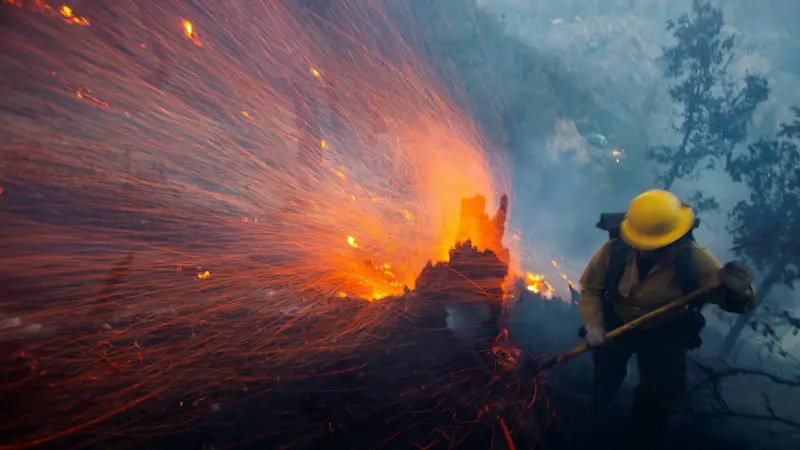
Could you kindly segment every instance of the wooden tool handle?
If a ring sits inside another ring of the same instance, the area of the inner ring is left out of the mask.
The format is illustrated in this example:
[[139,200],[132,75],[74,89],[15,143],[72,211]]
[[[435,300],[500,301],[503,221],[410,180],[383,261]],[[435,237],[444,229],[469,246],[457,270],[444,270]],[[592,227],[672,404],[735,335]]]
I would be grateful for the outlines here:
[[[700,288],[686,295],[672,301],[664,305],[616,328],[605,334],[606,341],[611,341],[640,327],[670,312],[681,308],[692,302],[701,298],[720,288],[721,284],[717,282]],[[549,369],[585,352],[592,348],[588,345],[583,343],[553,358],[539,370],[541,371]]]

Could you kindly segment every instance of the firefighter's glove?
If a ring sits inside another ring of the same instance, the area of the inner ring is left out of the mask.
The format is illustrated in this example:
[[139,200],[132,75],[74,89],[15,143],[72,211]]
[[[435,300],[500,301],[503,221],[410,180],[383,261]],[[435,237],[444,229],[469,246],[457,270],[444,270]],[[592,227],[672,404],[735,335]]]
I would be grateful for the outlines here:
[[740,300],[744,302],[748,301],[752,295],[752,274],[749,268],[741,262],[735,261],[727,263],[719,272],[719,277],[721,282],[727,289],[731,297],[736,300]]
[[584,338],[586,343],[591,347],[597,347],[601,346],[606,342],[605,335],[605,330],[603,326],[592,326],[590,325],[585,327],[586,333]]

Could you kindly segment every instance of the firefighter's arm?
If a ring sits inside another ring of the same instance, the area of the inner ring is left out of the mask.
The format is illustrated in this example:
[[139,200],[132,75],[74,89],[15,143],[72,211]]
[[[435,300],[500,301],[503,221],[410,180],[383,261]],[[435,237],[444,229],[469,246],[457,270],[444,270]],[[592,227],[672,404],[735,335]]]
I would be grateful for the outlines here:
[[580,310],[583,318],[583,323],[587,330],[591,327],[602,327],[604,323],[602,304],[602,294],[605,287],[605,283],[606,273],[608,269],[610,248],[610,240],[601,247],[595,253],[587,265],[580,279],[581,288],[578,304]]
[[722,282],[724,287],[710,295],[706,300],[719,306],[726,311],[736,313],[745,313],[754,309],[758,303],[755,288],[751,281],[748,269],[740,263],[729,263],[724,266],[710,252],[703,248],[697,247],[694,253],[694,266],[700,285],[705,286],[715,282]]

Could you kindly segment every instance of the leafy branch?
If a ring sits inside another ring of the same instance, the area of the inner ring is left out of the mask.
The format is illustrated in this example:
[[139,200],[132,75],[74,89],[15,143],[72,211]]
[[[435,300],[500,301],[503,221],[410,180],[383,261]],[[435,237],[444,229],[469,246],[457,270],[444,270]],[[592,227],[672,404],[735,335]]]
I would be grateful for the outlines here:
[[[723,13],[703,0],[694,0],[692,15],[684,14],[676,19],[668,21],[667,28],[676,40],[675,46],[664,48],[661,59],[665,64],[665,75],[675,82],[667,91],[681,112],[680,122],[673,125],[673,130],[681,137],[678,145],[661,145],[650,148],[647,154],[650,158],[664,167],[657,180],[668,189],[679,179],[697,175],[697,168],[714,169],[720,160],[729,161],[735,147],[746,140],[748,126],[758,105],[767,99],[769,92],[767,79],[754,74],[748,74],[741,80],[735,80],[729,74],[729,68],[736,55],[734,48],[736,40],[734,35],[723,36]],[[719,207],[714,198],[697,198],[695,205],[696,209],[714,209]]]

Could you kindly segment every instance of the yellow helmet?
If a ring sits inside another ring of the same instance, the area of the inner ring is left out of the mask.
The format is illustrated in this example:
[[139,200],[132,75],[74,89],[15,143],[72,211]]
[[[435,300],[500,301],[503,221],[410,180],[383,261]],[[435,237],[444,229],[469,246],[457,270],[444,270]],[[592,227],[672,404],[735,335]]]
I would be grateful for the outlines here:
[[620,228],[620,233],[623,240],[632,247],[639,250],[655,250],[666,246],[678,240],[691,230],[694,224],[694,214],[691,208],[683,203],[673,194],[664,190],[655,189],[644,192],[632,200]]

